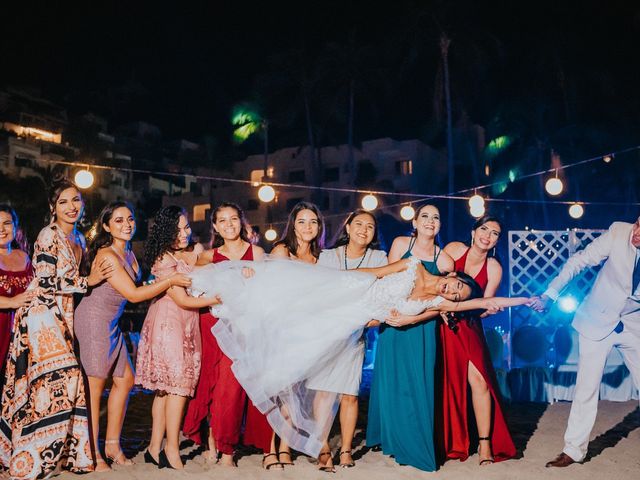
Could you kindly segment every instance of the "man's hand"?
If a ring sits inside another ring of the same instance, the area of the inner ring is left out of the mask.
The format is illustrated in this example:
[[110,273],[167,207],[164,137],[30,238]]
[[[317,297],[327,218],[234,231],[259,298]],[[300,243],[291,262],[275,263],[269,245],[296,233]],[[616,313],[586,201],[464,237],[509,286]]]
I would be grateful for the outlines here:
[[549,297],[543,294],[539,297],[532,297],[530,301],[527,305],[535,311],[538,312],[543,313],[548,311],[550,307],[553,302]]

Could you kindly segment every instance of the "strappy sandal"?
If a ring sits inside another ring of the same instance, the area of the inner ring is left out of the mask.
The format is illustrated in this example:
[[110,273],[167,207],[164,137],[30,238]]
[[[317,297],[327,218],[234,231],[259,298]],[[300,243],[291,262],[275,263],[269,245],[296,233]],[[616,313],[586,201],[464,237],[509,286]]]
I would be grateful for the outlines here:
[[[479,459],[479,466],[492,465],[495,461],[493,456],[484,459],[480,457],[480,453],[478,451]],[[489,446],[491,441],[490,437],[479,437],[478,440],[481,441],[485,441],[489,442]]]
[[120,447],[117,454],[113,456],[106,454],[106,444],[116,444],[119,446],[121,440],[117,439],[115,440],[105,440],[105,455],[107,460],[116,465],[125,466],[131,466],[135,464],[131,459],[127,458]]
[[265,465],[265,460],[269,457],[273,456],[277,458],[278,460],[278,454],[274,453],[268,453],[270,454],[265,454],[263,455],[262,464],[262,468],[266,470],[269,470],[273,468],[275,470],[283,470],[284,468],[283,464],[278,461]]
[[[319,467],[319,470],[328,473],[336,473],[336,470],[334,466],[327,466],[326,463],[324,465]],[[331,451],[326,451],[328,452],[320,452],[318,456],[318,464],[320,464],[320,459],[324,456],[329,456],[329,461],[332,457]]]
[[[287,451],[283,452],[280,452],[277,454],[279,463],[284,466],[289,465],[293,466],[294,465],[293,458],[291,452],[285,452]],[[289,462],[283,462],[280,458],[281,455],[288,455],[290,460]]]
[[351,457],[352,451],[353,450],[347,450],[345,451],[341,451],[339,455],[340,457],[340,461],[339,466],[343,468],[350,468],[355,467],[355,463],[352,458],[351,462],[343,463],[341,459],[341,458],[343,454],[349,454]]

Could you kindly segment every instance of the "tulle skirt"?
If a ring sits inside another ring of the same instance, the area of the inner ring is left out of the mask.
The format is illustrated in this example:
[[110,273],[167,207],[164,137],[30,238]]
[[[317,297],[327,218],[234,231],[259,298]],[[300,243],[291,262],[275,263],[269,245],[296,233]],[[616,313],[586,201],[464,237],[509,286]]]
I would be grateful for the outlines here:
[[[353,337],[372,317],[372,309],[367,294],[376,276],[360,272],[342,271],[286,260],[268,260],[264,262],[229,261],[204,267],[192,273],[192,294],[220,295],[223,305],[212,308],[212,313],[220,319],[212,330],[222,350],[233,362],[232,371],[257,408],[266,415],[275,432],[295,449],[316,457],[327,437],[337,410],[340,385],[330,391],[313,389],[306,380],[322,377],[326,372],[333,371],[340,377],[340,369],[353,370],[353,365],[338,363],[337,359],[348,357],[345,353],[354,346]],[[256,271],[252,278],[245,278],[241,272],[244,266]]]

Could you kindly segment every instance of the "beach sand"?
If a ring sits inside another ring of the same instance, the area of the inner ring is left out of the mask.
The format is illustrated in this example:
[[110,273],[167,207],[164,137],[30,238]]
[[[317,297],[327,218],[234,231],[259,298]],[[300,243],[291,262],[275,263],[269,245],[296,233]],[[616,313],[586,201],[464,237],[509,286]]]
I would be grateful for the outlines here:
[[[477,455],[473,455],[465,462],[449,461],[437,472],[424,472],[412,467],[398,465],[392,458],[365,448],[363,427],[366,423],[366,397],[361,400],[361,416],[355,442],[354,456],[356,467],[348,469],[338,468],[335,475],[318,471],[313,459],[298,454],[294,466],[281,471],[266,471],[261,468],[262,454],[242,449],[238,456],[238,468],[230,468],[205,462],[201,449],[187,440],[181,443],[181,452],[186,463],[184,471],[161,469],[144,463],[143,454],[150,432],[150,407],[153,396],[139,392],[132,395],[123,433],[123,447],[128,456],[133,456],[136,465],[129,467],[114,466],[113,471],[105,473],[92,473],[88,478],[117,480],[136,479],[142,480],[215,478],[223,480],[275,478],[305,480],[336,478],[348,478],[352,480],[403,479],[450,479],[454,480],[483,479],[507,480],[545,478],[619,480],[640,478],[640,411],[637,400],[620,403],[601,401],[589,451],[588,461],[562,469],[548,469],[543,465],[562,451],[563,437],[571,403],[559,403],[551,405],[533,403],[508,405],[507,412],[510,426],[519,454],[519,458],[479,468]],[[338,436],[332,435],[331,444],[337,460]],[[81,478],[65,472],[58,478],[68,480]]]

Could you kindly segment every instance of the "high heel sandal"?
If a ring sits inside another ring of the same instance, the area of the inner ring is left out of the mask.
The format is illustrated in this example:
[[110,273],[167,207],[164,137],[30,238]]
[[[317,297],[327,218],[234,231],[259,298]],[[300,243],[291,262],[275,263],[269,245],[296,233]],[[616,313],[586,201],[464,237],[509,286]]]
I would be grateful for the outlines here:
[[349,454],[351,457],[352,451],[353,450],[347,450],[345,451],[341,451],[339,455],[340,457],[340,461],[339,466],[343,468],[350,468],[355,467],[355,463],[352,458],[351,462],[344,463],[343,464],[341,458],[343,454]]
[[159,461],[154,458],[151,454],[148,449],[147,449],[144,454],[144,462],[150,464],[152,464],[156,466],[159,466]]
[[[283,464],[279,462],[278,455],[279,454],[273,453],[263,454],[262,464],[262,468],[266,470],[271,470],[272,468],[275,470],[283,470],[284,468]],[[276,457],[277,461],[276,462],[265,465],[265,460],[272,456]]]
[[131,459],[127,458],[120,447],[117,454],[113,456],[106,454],[106,444],[120,444],[120,439],[117,440],[105,440],[105,455],[107,460],[114,464],[124,466],[131,466],[135,464]]
[[[159,456],[159,466],[158,464],[159,469],[166,468],[172,469],[176,469],[177,470],[170,462],[167,457],[164,449],[160,451]],[[182,465],[184,466],[184,462]],[[182,459],[181,462],[182,464]]]
[[[336,470],[334,466],[330,466],[326,465],[326,461],[324,465],[319,467],[319,470],[328,473],[336,473]],[[320,452],[318,456],[318,464],[320,464],[320,459],[324,456],[329,456],[329,460],[331,460],[332,455],[330,450],[326,452]]]
[[[479,465],[482,466],[493,464],[495,461],[493,456],[488,457],[483,459],[480,455],[479,448],[478,449],[479,461]],[[489,446],[491,447],[491,441],[490,437],[479,437],[478,440],[481,441],[485,441],[489,442]]]
[[[281,452],[280,452],[277,454],[279,463],[284,466],[289,465],[293,466],[294,465],[293,458],[291,452],[285,451]],[[280,456],[283,455],[288,455],[290,460],[289,462],[284,462],[280,460]]]

